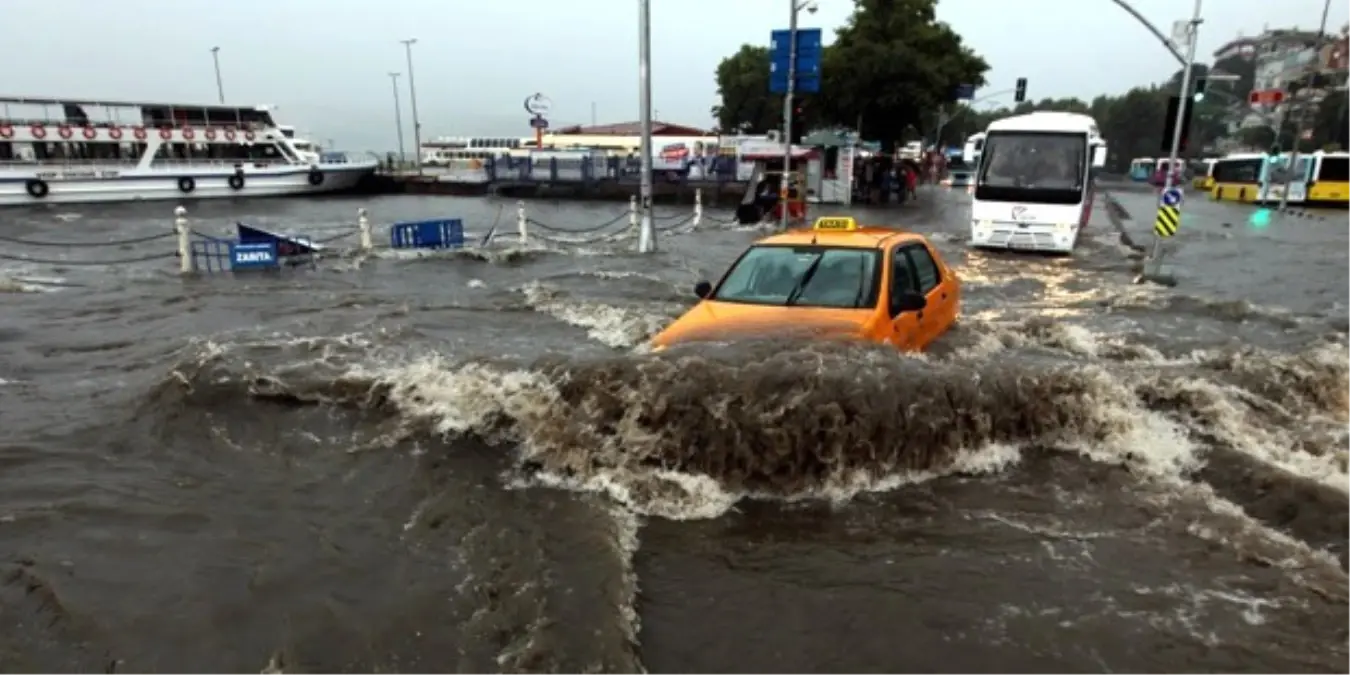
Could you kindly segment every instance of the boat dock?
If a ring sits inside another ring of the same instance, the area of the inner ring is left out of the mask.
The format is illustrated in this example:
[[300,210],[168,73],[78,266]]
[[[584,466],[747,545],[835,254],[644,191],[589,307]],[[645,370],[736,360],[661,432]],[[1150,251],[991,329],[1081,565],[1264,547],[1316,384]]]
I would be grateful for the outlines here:
[[[633,157],[550,158],[542,161],[504,156],[499,158],[456,160],[443,164],[422,166],[421,170],[396,167],[384,167],[369,179],[361,191],[376,194],[405,193],[475,196],[490,195],[515,198],[587,199],[625,201],[638,192],[640,185],[640,165]],[[653,179],[653,200],[659,203],[693,203],[695,192],[701,190],[704,202],[711,206],[733,207],[741,203],[748,188],[748,181],[738,179],[734,167],[716,166],[703,171],[696,167],[686,172],[655,172]]]

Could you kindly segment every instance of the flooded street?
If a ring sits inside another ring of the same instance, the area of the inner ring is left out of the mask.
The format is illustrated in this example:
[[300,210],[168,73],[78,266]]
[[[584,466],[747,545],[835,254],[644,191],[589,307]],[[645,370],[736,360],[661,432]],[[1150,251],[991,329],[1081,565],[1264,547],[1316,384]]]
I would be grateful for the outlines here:
[[[0,253],[69,263],[0,262],[0,416],[7,432],[0,440],[1,671],[1006,672],[1104,671],[1345,672],[1347,660],[1347,340],[1350,246],[1344,215],[1249,226],[1245,207],[1194,200],[1169,263],[1177,287],[1133,284],[1140,263],[1098,198],[1091,225],[1071,259],[968,251],[969,195],[928,188],[916,205],[850,213],[864,222],[926,233],[963,278],[961,323],[925,356],[857,345],[762,342],[646,353],[645,340],[694,303],[694,282],[715,279],[760,231],[732,225],[720,211],[688,224],[688,207],[660,206],[659,253],[639,256],[620,204],[530,202],[531,239],[516,242],[515,203],[444,197],[191,203],[193,228],[223,235],[237,222],[324,237],[355,231],[356,208],[368,207],[380,243],[394,220],[461,217],[472,243],[497,225],[497,239],[483,251],[346,255],[277,274],[178,277],[172,237],[130,248],[36,247],[8,239],[95,243],[171,232],[173,206],[156,203],[7,211]],[[1154,196],[1120,192],[1128,237],[1146,243]],[[167,258],[115,266],[82,263],[164,253]]]

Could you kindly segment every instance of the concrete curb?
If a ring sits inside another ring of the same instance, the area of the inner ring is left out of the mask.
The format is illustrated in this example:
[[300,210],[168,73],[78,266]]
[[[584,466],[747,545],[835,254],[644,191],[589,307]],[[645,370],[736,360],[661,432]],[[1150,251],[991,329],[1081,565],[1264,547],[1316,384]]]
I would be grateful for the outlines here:
[[1105,201],[1107,216],[1110,221],[1119,234],[1122,244],[1139,253],[1145,253],[1147,248],[1134,242],[1125,225],[1125,221],[1132,219],[1128,211],[1114,197],[1110,192],[1103,192],[1102,195]]

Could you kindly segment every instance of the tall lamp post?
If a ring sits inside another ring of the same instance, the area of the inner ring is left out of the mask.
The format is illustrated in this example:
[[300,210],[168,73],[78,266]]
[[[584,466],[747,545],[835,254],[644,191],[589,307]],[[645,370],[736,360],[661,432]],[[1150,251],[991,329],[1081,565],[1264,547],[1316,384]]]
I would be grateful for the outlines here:
[[210,49],[213,59],[215,76],[218,92],[218,97],[219,103],[223,105],[225,101],[219,57],[220,46],[215,46]]
[[407,59],[411,108],[415,147],[415,164],[418,174],[422,173],[421,145],[420,134],[420,122],[416,98],[413,65],[411,46],[417,42],[416,37],[400,41],[405,47]]
[[639,94],[641,135],[640,154],[640,224],[638,253],[651,253],[657,249],[652,214],[653,171],[652,104],[650,76],[651,40],[650,0],[639,0]]
[[[1278,208],[1281,213],[1287,210],[1290,188],[1299,159],[1299,149],[1307,120],[1309,106],[1306,98],[1303,108],[1298,115],[1295,134],[1291,150],[1290,160],[1285,169],[1285,179]],[[1309,84],[1315,87],[1321,67],[1321,53],[1325,43],[1326,27],[1331,0],[1325,0],[1315,51],[1312,76]],[[1277,131],[1276,141],[1278,144],[1279,140]]]
[[[786,91],[783,110],[784,126],[783,136],[784,150],[784,163],[780,191],[780,229],[786,229],[788,221],[788,181],[792,156],[792,129],[797,59],[798,14],[803,8],[814,14],[817,10],[816,0],[789,0],[790,8],[789,33],[789,56]],[[799,193],[806,188],[799,185]]]
[[406,153],[401,116],[401,109],[399,97],[398,80],[400,73],[396,72],[387,73],[391,79],[393,94],[394,109],[396,121],[397,136],[400,160],[401,165],[406,165]]

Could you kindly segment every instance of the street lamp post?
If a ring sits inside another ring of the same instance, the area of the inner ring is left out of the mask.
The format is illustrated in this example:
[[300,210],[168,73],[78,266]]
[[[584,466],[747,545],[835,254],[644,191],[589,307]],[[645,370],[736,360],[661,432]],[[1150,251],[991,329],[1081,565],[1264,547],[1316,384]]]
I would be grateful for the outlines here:
[[639,83],[641,142],[640,171],[640,212],[639,253],[650,253],[656,251],[656,241],[652,213],[653,171],[652,106],[650,75],[651,39],[650,0],[639,0]]
[[412,115],[415,149],[415,164],[418,174],[422,173],[421,145],[420,136],[420,125],[416,97],[411,46],[417,42],[416,37],[400,41],[405,47],[407,57],[411,110]]
[[[1202,0],[1195,0],[1192,17],[1189,22],[1187,33],[1187,50],[1183,65],[1182,79],[1176,114],[1173,124],[1173,134],[1170,147],[1168,168],[1164,175],[1163,194],[1174,187],[1174,178],[1179,174],[1176,170],[1181,141],[1184,132],[1183,125],[1187,108],[1192,98],[1190,90],[1194,60],[1198,39],[1198,28],[1202,21],[1201,16]],[[1156,274],[1161,272],[1161,238],[1155,230],[1150,258]]]
[[[786,89],[783,112],[784,122],[783,138],[784,148],[784,164],[779,189],[781,210],[780,211],[780,229],[786,229],[788,220],[788,181],[792,156],[792,129],[794,106],[795,82],[797,63],[797,46],[798,18],[800,10],[805,9],[814,13],[816,9],[815,0],[789,0],[790,8],[789,35],[789,54]],[[799,194],[803,194],[806,185],[798,186]]]
[[400,73],[396,72],[387,73],[391,79],[392,86],[398,145],[400,160],[400,165],[406,165],[406,153],[401,116],[401,110],[399,93],[397,84]]
[[214,69],[218,93],[218,97],[219,103],[223,105],[225,101],[223,90],[223,84],[220,66],[219,56],[220,46],[215,46],[210,49],[213,57]]
[[[1295,135],[1292,146],[1289,164],[1285,168],[1285,179],[1278,208],[1280,212],[1286,211],[1288,204],[1289,192],[1299,158],[1299,148],[1307,120],[1309,106],[1305,100],[1303,108],[1300,112],[1297,119]],[[1331,0],[1325,0],[1318,36],[1315,48],[1313,76],[1314,84],[1321,67],[1321,53],[1325,40],[1326,27]],[[1277,131],[1276,142],[1280,140]]]

